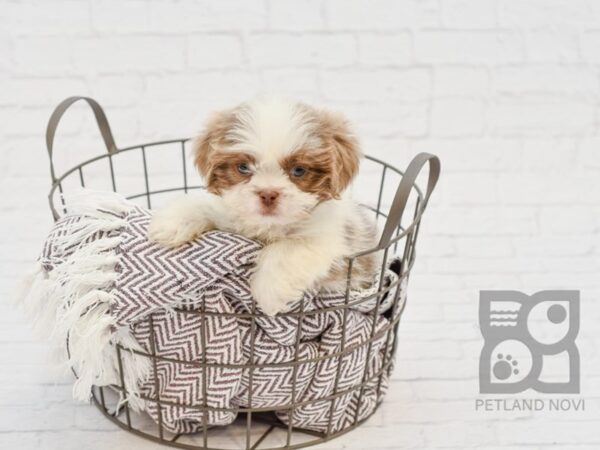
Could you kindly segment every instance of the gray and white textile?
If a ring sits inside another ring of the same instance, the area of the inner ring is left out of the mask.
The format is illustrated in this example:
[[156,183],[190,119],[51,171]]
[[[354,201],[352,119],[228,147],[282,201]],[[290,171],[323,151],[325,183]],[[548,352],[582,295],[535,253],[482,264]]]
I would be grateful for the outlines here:
[[[304,317],[282,315],[271,317],[260,315],[253,326],[248,314],[256,307],[247,284],[261,244],[243,237],[220,231],[209,232],[193,242],[172,250],[148,241],[145,233],[152,214],[114,194],[87,193],[56,223],[46,241],[38,269],[28,281],[26,303],[46,323],[59,347],[69,340],[69,364],[79,376],[73,393],[77,399],[89,399],[91,386],[121,385],[115,343],[133,351],[121,350],[124,382],[128,396],[121,399],[136,410],[145,410],[166,429],[175,433],[192,433],[203,429],[203,406],[208,406],[207,425],[226,425],[234,421],[237,408],[265,408],[275,411],[279,419],[296,427],[326,432],[331,415],[331,432],[338,431],[371,414],[384,395],[388,381],[388,366],[392,351],[386,327],[401,308],[391,308],[396,293],[392,291],[382,298],[374,316],[377,296],[344,310],[345,292],[306,292],[303,299],[294,303],[290,311],[304,311]],[[350,292],[350,305],[377,291],[378,275],[373,288]],[[395,271],[386,270],[384,286],[398,279]],[[150,357],[155,350],[157,381]],[[162,412],[152,399],[160,398]],[[404,299],[404,286],[400,287],[401,303]],[[320,400],[334,394],[333,399]]]

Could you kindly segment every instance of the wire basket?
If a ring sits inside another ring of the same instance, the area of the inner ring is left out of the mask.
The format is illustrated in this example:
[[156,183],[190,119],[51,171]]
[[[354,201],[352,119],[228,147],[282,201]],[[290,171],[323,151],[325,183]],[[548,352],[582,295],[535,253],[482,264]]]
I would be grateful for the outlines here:
[[[377,332],[379,337],[384,336],[383,362],[380,369],[368,379],[366,366],[361,383],[346,390],[339,388],[339,369],[331,395],[302,402],[296,401],[296,378],[299,365],[306,362],[298,359],[298,348],[302,333],[297,333],[294,361],[282,365],[292,370],[292,402],[272,408],[252,407],[253,388],[252,375],[258,364],[240,364],[239,368],[249,372],[248,407],[236,407],[237,420],[229,426],[211,428],[204,425],[201,432],[193,435],[173,434],[163,427],[161,407],[170,403],[157,394],[141,398],[154,404],[159,413],[157,424],[143,414],[134,413],[127,404],[119,401],[126,392],[123,376],[123,359],[120,352],[133,350],[114,344],[121,376],[121,385],[93,386],[92,401],[107,418],[125,430],[147,439],[174,447],[188,449],[265,449],[300,448],[325,442],[352,430],[369,417],[359,417],[366,383],[377,382],[377,406],[383,398],[382,380],[392,371],[396,345],[397,330],[405,305],[406,284],[415,260],[415,248],[422,216],[440,173],[439,159],[433,155],[422,153],[416,156],[404,172],[376,158],[367,156],[360,174],[379,181],[364,184],[369,187],[358,193],[358,197],[382,225],[382,234],[377,246],[348,257],[346,300],[339,308],[345,317],[350,307],[349,296],[353,265],[356,259],[380,251],[382,263],[378,291],[360,301],[377,298],[372,313],[374,325],[382,298],[393,295],[387,325]],[[52,183],[48,201],[55,221],[68,212],[68,204],[61,194],[76,187],[87,187],[91,179],[97,180],[99,171],[106,171],[109,188],[149,208],[168,200],[169,195],[203,189],[201,185],[193,184],[193,167],[188,163],[190,154],[189,139],[175,139],[118,148],[103,110],[94,99],[83,97],[71,97],[59,104],[49,120],[46,135]],[[53,160],[53,145],[56,129],[65,111],[78,100],[86,100],[94,114],[107,152],[84,161],[57,176]],[[294,426],[293,414],[296,408],[312,403],[331,402],[330,412],[337,398],[350,392],[357,398],[356,416],[351,424],[341,429],[333,429],[331,413],[326,431],[320,432]],[[135,351],[149,359],[153,368],[153,378],[157,379],[157,362],[164,358],[156,353],[153,314],[147,317],[151,346],[147,353]],[[340,352],[317,357],[316,362],[335,358],[338,362],[357,348],[346,346],[346,324],[344,320]],[[168,174],[153,171],[151,162],[157,155],[176,167]],[[398,255],[396,266],[398,277],[393,283],[384,285],[383,276],[394,255]],[[124,157],[138,157],[139,166],[138,172],[121,171],[119,165]],[[427,162],[429,166],[427,185],[424,194],[416,183],[417,177]],[[300,311],[280,314],[296,318],[300,324],[307,315],[320,311],[305,311],[302,307]],[[214,408],[205,401],[203,405],[178,405],[201,410],[205,419]],[[287,425],[277,419],[274,411],[289,410],[291,419]],[[373,325],[370,337],[362,343],[370,354],[376,331]],[[260,313],[254,310],[244,318],[250,321],[253,330]],[[205,371],[212,365],[205,359],[201,362],[179,361],[184,364],[199,364]],[[204,319],[206,312],[201,309],[194,312]],[[408,219],[403,223],[404,210],[409,210]],[[207,376],[203,376],[203,388],[206,393]]]

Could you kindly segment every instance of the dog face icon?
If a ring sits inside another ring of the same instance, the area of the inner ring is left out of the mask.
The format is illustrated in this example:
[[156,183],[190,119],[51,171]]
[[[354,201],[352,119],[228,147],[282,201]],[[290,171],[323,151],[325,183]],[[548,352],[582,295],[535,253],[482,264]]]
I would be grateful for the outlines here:
[[[574,342],[579,330],[579,291],[542,291],[530,296],[517,291],[480,291],[480,301],[479,320],[484,343],[480,358],[480,393],[515,393],[531,388],[541,392],[572,393],[579,392],[579,354]],[[565,361],[563,371],[567,374],[566,381],[545,381],[544,363],[546,363],[546,373],[553,357]]]

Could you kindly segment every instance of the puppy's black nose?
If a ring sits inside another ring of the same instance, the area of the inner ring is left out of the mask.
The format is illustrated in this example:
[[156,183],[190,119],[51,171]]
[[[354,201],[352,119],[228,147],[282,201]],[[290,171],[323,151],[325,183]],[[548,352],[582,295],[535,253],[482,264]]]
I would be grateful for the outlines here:
[[272,190],[262,190],[257,192],[257,193],[260,198],[261,202],[264,206],[268,208],[273,207],[276,202],[276,201],[279,196],[280,195],[278,191]]

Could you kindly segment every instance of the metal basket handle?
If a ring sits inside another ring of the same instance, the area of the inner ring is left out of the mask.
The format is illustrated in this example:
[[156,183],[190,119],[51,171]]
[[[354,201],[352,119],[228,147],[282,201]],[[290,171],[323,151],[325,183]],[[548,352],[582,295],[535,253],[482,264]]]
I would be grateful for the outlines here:
[[98,127],[106,147],[109,154],[116,153],[117,149],[111,129],[106,116],[102,108],[97,101],[88,97],[78,96],[74,96],[65,99],[56,107],[49,120],[46,131],[46,144],[50,161],[52,183],[56,182],[53,161],[53,149],[54,139],[57,127],[63,115],[72,104],[82,99],[89,104],[95,116]]
[[377,248],[382,249],[387,247],[396,229],[401,223],[402,217],[412,188],[425,163],[429,162],[429,173],[427,186],[425,195],[422,201],[419,213],[419,217],[425,209],[430,196],[434,189],[439,178],[441,165],[438,157],[428,153],[418,153],[413,159],[404,173],[400,182],[394,198]]

